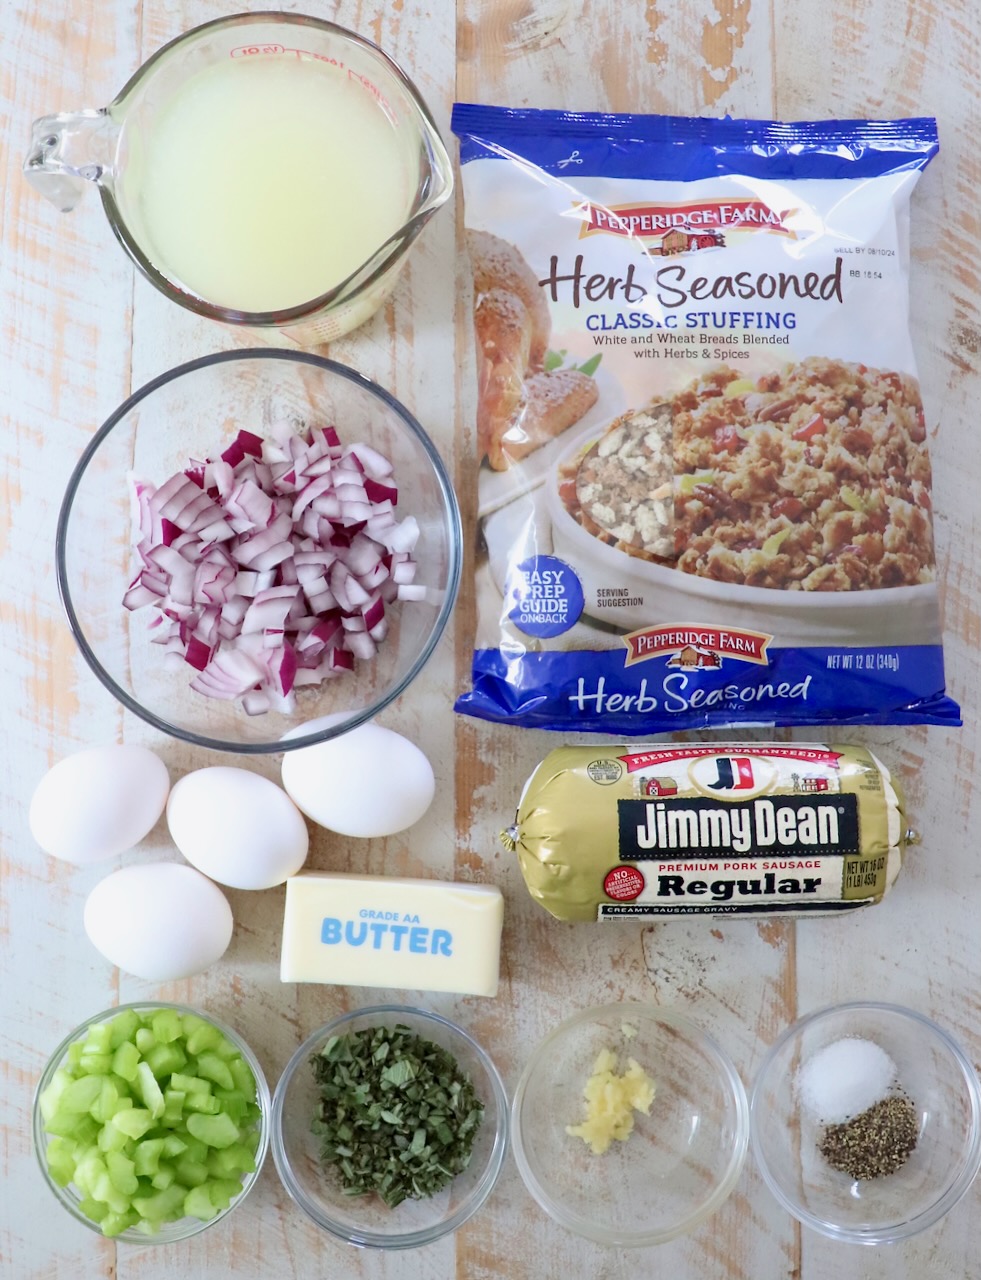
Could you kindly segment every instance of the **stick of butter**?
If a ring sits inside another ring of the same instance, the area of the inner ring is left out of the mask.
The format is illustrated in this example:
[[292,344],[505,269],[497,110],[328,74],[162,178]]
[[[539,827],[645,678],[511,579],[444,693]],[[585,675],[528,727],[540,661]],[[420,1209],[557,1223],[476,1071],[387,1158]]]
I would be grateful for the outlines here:
[[281,981],[437,991],[490,996],[497,995],[504,898],[498,888],[492,886],[429,880],[310,872],[287,879],[281,967]]

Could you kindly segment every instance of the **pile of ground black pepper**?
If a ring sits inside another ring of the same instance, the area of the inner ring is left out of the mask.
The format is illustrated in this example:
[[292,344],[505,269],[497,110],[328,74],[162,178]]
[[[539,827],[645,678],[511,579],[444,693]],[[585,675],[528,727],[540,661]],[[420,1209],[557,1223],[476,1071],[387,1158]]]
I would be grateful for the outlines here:
[[828,1126],[819,1145],[820,1153],[832,1167],[857,1180],[868,1180],[894,1173],[905,1163],[916,1147],[919,1127],[917,1111],[908,1097],[895,1093],[879,1101],[865,1111],[846,1122]]

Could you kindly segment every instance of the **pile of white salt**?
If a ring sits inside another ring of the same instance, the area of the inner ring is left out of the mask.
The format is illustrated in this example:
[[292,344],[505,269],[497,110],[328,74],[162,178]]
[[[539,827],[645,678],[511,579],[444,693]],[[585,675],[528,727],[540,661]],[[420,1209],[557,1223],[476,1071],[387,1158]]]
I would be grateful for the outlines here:
[[886,1097],[896,1082],[897,1068],[890,1056],[875,1042],[857,1037],[845,1037],[824,1047],[807,1060],[799,1070],[796,1083],[799,1100],[805,1109],[818,1121],[826,1125],[839,1124],[861,1114]]

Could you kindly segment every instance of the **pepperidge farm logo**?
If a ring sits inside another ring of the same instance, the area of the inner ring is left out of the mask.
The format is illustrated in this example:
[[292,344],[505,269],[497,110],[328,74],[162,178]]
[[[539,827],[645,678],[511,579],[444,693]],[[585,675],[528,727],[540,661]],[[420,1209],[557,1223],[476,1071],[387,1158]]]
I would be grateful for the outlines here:
[[627,649],[624,665],[629,666],[654,658],[667,656],[667,667],[682,670],[719,669],[726,658],[763,666],[770,665],[766,647],[774,639],[771,634],[742,629],[680,625],[676,624],[642,629],[627,634],[622,638]]
[[758,198],[733,201],[716,200],[690,204],[670,205],[628,204],[612,206],[585,204],[579,207],[582,218],[579,239],[601,234],[638,238],[644,241],[647,252],[652,255],[669,256],[705,249],[725,247],[727,234],[764,231],[796,238],[795,232],[785,224],[795,210],[776,211]]

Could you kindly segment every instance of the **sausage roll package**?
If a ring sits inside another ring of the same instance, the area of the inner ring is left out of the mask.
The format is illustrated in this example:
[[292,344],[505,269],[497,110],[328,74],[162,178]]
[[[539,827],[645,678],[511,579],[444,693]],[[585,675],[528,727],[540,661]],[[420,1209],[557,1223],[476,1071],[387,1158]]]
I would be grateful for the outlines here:
[[460,146],[479,379],[477,411],[479,548],[476,561],[478,617],[471,690],[458,700],[457,710],[491,720],[554,729],[632,734],[730,726],[847,723],[961,723],[945,688],[925,417],[909,333],[907,216],[913,187],[939,146],[933,119],[788,123],[513,110],[458,103],[452,121]]
[[908,833],[902,796],[887,768],[865,747],[812,744],[666,743],[643,746],[564,747],[551,752],[533,773],[520,798],[514,825],[501,835],[506,847],[517,851],[528,890],[553,915],[564,920],[607,920],[685,915],[828,915],[878,903],[899,873]]

